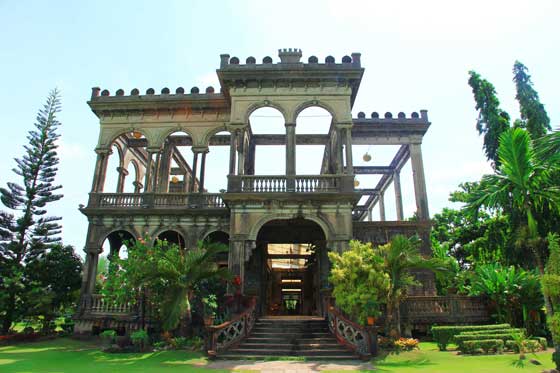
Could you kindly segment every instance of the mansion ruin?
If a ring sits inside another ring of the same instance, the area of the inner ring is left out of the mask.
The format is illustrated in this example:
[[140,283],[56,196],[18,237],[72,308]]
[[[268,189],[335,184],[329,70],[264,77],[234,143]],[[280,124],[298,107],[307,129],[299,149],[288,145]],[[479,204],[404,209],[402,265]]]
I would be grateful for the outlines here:
[[[358,52],[344,57],[338,62],[331,55],[322,62],[313,56],[303,63],[300,49],[279,50],[279,62],[267,56],[260,62],[251,56],[243,63],[227,54],[221,55],[217,72],[220,88],[162,89],[158,94],[151,88],[143,93],[134,88],[128,95],[121,88],[114,93],[93,87],[89,105],[101,124],[93,182],[87,205],[80,208],[89,224],[85,247],[87,262],[83,280],[81,304],[76,323],[76,332],[90,332],[95,325],[119,325],[136,330],[139,310],[125,305],[107,305],[95,289],[98,260],[104,246],[107,255],[118,255],[124,240],[145,236],[169,240],[189,249],[199,240],[206,239],[229,244],[229,254],[221,260],[233,274],[241,277],[241,293],[255,298],[254,317],[293,315],[327,318],[330,292],[328,251],[344,252],[352,238],[383,245],[395,234],[418,235],[423,241],[422,254],[430,255],[430,220],[422,154],[422,141],[430,126],[427,111],[367,116],[361,112],[353,118],[352,110],[364,72]],[[418,272],[417,276],[422,285],[413,289],[403,311],[402,319],[416,329],[431,323],[479,321],[487,318],[483,305],[465,297],[436,297],[433,274]],[[391,161],[381,166],[354,166],[352,147],[361,145],[393,145],[397,149]],[[265,161],[285,164],[285,174],[262,175],[255,172],[260,146],[282,146],[285,158]],[[320,108],[331,117],[330,127],[323,133],[299,133],[298,126],[301,113],[311,107]],[[252,114],[262,108],[273,108],[283,120],[282,133],[257,133],[252,126]],[[415,220],[404,220],[400,172],[408,161],[411,165],[416,215]],[[324,154],[315,174],[297,174],[297,163],[306,161],[305,154],[296,154],[297,145],[316,146]],[[207,167],[215,149],[227,149],[228,158],[223,162],[227,171],[219,175]],[[116,190],[106,189],[109,157],[118,159]],[[216,193],[208,193],[207,183],[210,176],[223,178],[225,188]],[[360,186],[355,181],[356,175],[379,175],[377,184]],[[397,220],[385,220],[385,204],[394,204]],[[390,189],[395,200],[389,200],[384,196]],[[380,218],[373,220],[372,211],[376,207]]]

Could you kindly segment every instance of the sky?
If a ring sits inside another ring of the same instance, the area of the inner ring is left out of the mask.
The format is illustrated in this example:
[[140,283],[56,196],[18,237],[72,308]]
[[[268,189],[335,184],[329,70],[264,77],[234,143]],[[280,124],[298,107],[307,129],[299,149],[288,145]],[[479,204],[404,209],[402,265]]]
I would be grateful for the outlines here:
[[[224,1],[17,1],[0,0],[0,150],[0,185],[19,180],[11,170],[15,165],[14,158],[22,156],[27,132],[32,128],[38,109],[42,106],[49,91],[56,87],[62,91],[60,162],[57,182],[63,185],[64,198],[49,207],[49,214],[62,216],[64,242],[75,246],[80,253],[85,243],[87,220],[78,210],[78,204],[86,204],[92,181],[99,124],[86,103],[95,85],[111,91],[155,88],[157,93],[162,88],[218,86],[215,71],[219,65],[219,54],[228,53],[242,60],[252,55],[259,61],[270,55],[276,63],[278,48],[301,48],[304,62],[313,54],[321,61],[330,54],[339,62],[344,55],[360,52],[365,72],[353,110],[354,117],[359,112],[410,112],[427,109],[431,125],[422,146],[430,211],[432,215],[453,204],[447,198],[460,182],[477,180],[491,169],[483,154],[482,140],[475,130],[476,113],[471,90],[467,83],[469,70],[475,70],[495,85],[502,106],[514,119],[519,116],[511,70],[516,59],[529,68],[535,86],[555,128],[560,126],[560,93],[560,50],[560,1],[479,0],[461,1],[349,1],[252,1],[246,0]],[[406,216],[415,209],[409,166],[403,170],[402,181]],[[354,148],[355,163],[361,165],[363,152],[373,153],[371,165],[387,161],[387,149]],[[208,170],[223,165],[227,153],[208,157]],[[395,216],[389,191],[386,200],[388,220]],[[308,149],[298,150],[298,154],[308,154],[297,166],[313,158]],[[375,181],[362,176],[359,187],[369,187]],[[322,121],[320,112],[309,112],[311,120]],[[261,120],[275,122],[270,113],[263,112]],[[206,183],[224,180],[213,173]],[[260,161],[264,166],[269,161],[262,152]]]

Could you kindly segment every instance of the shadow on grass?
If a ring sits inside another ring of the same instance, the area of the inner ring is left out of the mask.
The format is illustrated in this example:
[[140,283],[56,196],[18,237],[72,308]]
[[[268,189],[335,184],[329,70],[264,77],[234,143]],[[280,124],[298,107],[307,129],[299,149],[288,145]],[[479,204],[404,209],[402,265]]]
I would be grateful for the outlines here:
[[437,365],[424,355],[421,351],[417,350],[412,352],[397,354],[385,351],[381,352],[379,356],[372,361],[377,371],[398,371],[399,368],[417,368]]

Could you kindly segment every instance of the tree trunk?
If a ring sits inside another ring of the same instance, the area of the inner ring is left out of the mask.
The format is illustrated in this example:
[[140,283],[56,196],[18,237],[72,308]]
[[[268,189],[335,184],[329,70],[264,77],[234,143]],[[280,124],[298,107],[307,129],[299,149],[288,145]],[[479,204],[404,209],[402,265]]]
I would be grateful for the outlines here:
[[9,331],[13,321],[13,315],[15,308],[15,293],[16,292],[12,291],[10,293],[5,318],[4,316],[2,327],[2,334],[8,334]]

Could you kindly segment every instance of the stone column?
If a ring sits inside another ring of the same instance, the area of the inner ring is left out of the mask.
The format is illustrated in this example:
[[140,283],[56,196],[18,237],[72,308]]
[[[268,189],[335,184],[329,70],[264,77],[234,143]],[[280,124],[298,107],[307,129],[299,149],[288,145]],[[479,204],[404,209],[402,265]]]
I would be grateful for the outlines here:
[[379,195],[379,199],[378,201],[379,205],[380,221],[384,221],[386,220],[385,209],[384,198],[384,194],[382,191]]
[[207,150],[200,153],[202,154],[201,161],[200,173],[199,182],[199,188],[198,192],[202,194],[204,190],[205,170],[206,156],[208,152],[208,150]]
[[286,131],[286,152],[285,156],[286,164],[286,175],[296,175],[296,142],[295,123],[285,123]]
[[146,167],[144,187],[144,192],[152,192],[153,180],[153,154],[157,152],[159,150],[157,149],[147,149],[147,158]]
[[[233,276],[238,276],[242,280],[241,285],[241,294],[245,293],[244,292],[245,264],[245,242],[242,240],[230,240],[230,248],[228,258],[228,268]],[[228,284],[228,294],[233,292],[232,286]]]
[[393,180],[395,192],[396,213],[397,217],[397,221],[401,221],[404,219],[403,208],[402,194],[401,189],[400,175],[400,171],[396,171],[393,175]]
[[169,189],[169,181],[171,164],[171,160],[173,153],[173,147],[167,142],[164,147],[163,151],[160,157],[160,164],[158,168],[159,169],[158,174],[158,187],[156,190],[161,193],[166,193]]
[[428,204],[423,164],[421,148],[421,144],[417,143],[414,143],[409,145],[413,177],[418,219],[421,220],[429,220],[429,215]]
[[92,192],[103,192],[104,182],[105,184],[106,170],[109,156],[113,153],[108,149],[97,149],[97,159],[96,164],[92,186]]
[[81,295],[90,295],[94,293],[95,289],[97,271],[99,255],[102,251],[101,248],[90,247],[86,247],[84,250],[86,254],[86,262],[83,277],[82,284],[82,288]]
[[237,148],[237,132],[236,130],[232,130],[230,136],[230,150],[229,171],[229,175],[235,175],[236,160]]
[[140,191],[143,187],[143,184],[139,181],[134,181],[133,183],[134,189],[134,193],[140,193]]
[[239,175],[244,175],[245,153],[246,149],[245,145],[244,136],[245,130],[243,129],[238,131],[237,147],[238,151],[237,164],[237,174]]
[[368,209],[368,221],[371,221],[369,222],[373,221],[373,209],[374,208],[370,207]]
[[160,170],[161,160],[161,150],[158,150],[157,154],[156,152],[156,157],[154,167],[154,172],[152,180],[153,181],[152,190],[152,191],[157,192],[159,191],[160,179],[161,174]]
[[191,178],[190,177],[187,171],[183,175],[183,187],[182,191],[183,193],[187,193],[189,191],[190,183]]
[[194,192],[195,191],[196,177],[198,162],[198,152],[197,152],[193,149],[194,156],[193,157],[193,163],[191,179],[190,188],[190,192]]
[[345,145],[346,167],[346,174],[352,175],[353,173],[353,169],[352,148],[351,127],[347,127],[344,129],[345,133]]
[[118,193],[123,193],[125,184],[126,177],[129,173],[127,169],[121,166],[116,168],[119,176],[118,175],[118,179],[116,191]]
[[343,172],[343,151],[342,134],[342,130],[337,128],[335,131],[335,141],[334,148],[335,146],[334,153],[335,161],[336,173],[338,174],[342,174]]

